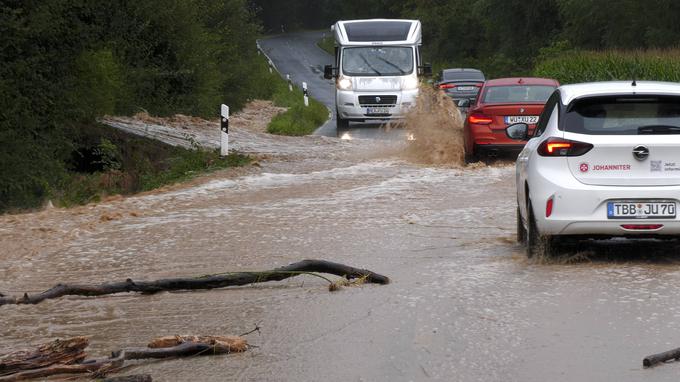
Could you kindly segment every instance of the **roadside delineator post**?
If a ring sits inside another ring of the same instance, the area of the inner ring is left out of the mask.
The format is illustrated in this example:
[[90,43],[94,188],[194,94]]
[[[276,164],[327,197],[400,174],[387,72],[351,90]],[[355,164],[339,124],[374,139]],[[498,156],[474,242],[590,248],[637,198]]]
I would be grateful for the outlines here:
[[268,60],[269,70],[270,74],[274,73],[273,72],[273,64],[271,60]]
[[220,155],[223,157],[228,155],[228,138],[229,116],[229,108],[226,104],[221,104],[220,119]]
[[303,97],[304,103],[305,106],[309,106],[308,90],[306,82],[302,82]]
[[287,74],[286,77],[288,83],[289,91],[291,92],[293,91],[293,87],[292,82],[290,76],[290,74]]

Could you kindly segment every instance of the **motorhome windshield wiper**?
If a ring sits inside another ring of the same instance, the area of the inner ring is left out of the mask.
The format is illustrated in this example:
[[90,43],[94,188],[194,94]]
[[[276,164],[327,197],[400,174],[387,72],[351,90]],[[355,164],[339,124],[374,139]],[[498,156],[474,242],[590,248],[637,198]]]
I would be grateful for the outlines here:
[[359,54],[359,56],[365,63],[365,64],[377,74],[380,76],[383,74],[380,72],[371,65],[368,61],[363,54]]
[[680,134],[680,126],[664,125],[647,125],[638,127],[638,134],[642,135],[643,134]]
[[377,57],[377,59],[382,61],[390,66],[394,67],[397,70],[402,74],[406,74],[406,72],[400,68],[400,67],[393,63],[381,57]]

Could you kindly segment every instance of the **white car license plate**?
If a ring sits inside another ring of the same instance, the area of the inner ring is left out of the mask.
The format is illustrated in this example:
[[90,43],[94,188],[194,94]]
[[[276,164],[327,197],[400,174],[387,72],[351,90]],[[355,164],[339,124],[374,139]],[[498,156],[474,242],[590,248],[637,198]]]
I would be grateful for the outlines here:
[[474,86],[459,86],[455,88],[458,91],[472,91],[476,89],[476,87]]
[[656,201],[652,202],[648,201],[619,201],[615,202],[607,202],[607,213],[609,219],[648,219],[652,218],[671,219],[676,217],[676,203],[671,201]]
[[390,114],[390,109],[387,107],[368,107],[367,110],[366,114],[369,115],[379,115]]
[[539,119],[539,116],[506,116],[505,119],[505,123],[508,124],[520,123],[533,124],[537,124]]

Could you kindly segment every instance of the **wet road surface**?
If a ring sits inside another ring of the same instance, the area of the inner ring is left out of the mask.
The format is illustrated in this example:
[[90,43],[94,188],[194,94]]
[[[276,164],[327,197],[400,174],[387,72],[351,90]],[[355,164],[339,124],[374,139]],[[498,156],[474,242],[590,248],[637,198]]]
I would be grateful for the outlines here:
[[680,364],[668,364],[646,370],[640,365],[643,356],[680,346],[680,261],[677,242],[647,241],[633,245],[625,241],[602,242],[582,248],[574,256],[589,256],[589,261],[528,261],[514,238],[514,169],[510,163],[468,168],[422,166],[402,160],[393,142],[365,140],[344,141],[320,137],[283,138],[241,134],[239,147],[273,156],[256,172],[242,176],[218,178],[195,185],[66,210],[50,210],[25,215],[0,217],[0,293],[38,292],[58,282],[93,282],[198,275],[230,271],[268,269],[307,258],[319,258],[371,269],[393,279],[388,286],[364,285],[330,293],[322,280],[308,276],[277,283],[214,291],[58,299],[33,306],[0,306],[1,349],[14,349],[51,339],[79,335],[91,336],[91,353],[102,355],[120,347],[140,345],[157,336],[179,334],[239,334],[259,325],[262,333],[249,335],[249,341],[258,347],[244,354],[165,361],[134,367],[128,373],[149,373],[158,381],[318,381],[677,381]]

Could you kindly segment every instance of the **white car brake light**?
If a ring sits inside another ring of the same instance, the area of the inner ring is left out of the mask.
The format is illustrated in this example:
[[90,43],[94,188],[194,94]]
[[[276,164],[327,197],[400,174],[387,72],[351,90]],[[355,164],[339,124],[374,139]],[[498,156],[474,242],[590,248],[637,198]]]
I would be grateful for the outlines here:
[[592,144],[588,143],[563,139],[561,138],[551,137],[541,143],[537,150],[539,155],[547,157],[562,157],[567,156],[571,157],[584,155],[593,148]]

